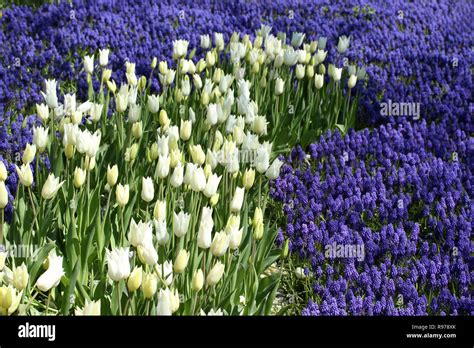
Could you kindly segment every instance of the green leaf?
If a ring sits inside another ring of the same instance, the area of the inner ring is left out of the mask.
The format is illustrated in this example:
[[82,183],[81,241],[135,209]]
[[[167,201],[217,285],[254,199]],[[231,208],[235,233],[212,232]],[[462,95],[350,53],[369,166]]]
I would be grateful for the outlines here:
[[69,281],[69,284],[66,291],[62,301],[61,312],[64,316],[68,314],[71,303],[70,302],[70,298],[74,293],[77,277],[79,273],[80,269],[80,263],[76,263],[73,271]]
[[36,256],[35,261],[30,269],[30,276],[29,278],[30,286],[32,286],[34,281],[36,280],[36,276],[42,266],[42,265],[44,261],[48,256],[49,252],[55,247],[55,243],[48,243],[48,244],[41,248],[41,249]]

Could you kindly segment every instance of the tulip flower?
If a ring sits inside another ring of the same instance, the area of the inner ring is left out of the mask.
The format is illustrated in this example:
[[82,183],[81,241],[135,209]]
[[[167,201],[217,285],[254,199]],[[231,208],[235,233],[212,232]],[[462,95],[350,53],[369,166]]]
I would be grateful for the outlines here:
[[316,89],[321,89],[324,83],[324,76],[319,74],[315,74],[314,79]]
[[[58,107],[57,88],[57,84],[56,80],[52,79],[53,80],[45,80],[46,93],[42,92],[41,93],[46,103],[49,107],[54,109]],[[46,120],[42,118],[43,122]]]
[[179,251],[174,264],[174,271],[177,273],[183,273],[187,265],[189,258],[190,255],[189,254],[186,250],[182,249]]
[[341,38],[340,36],[339,39],[337,47],[338,52],[342,54],[342,53],[346,53],[345,52],[349,46],[350,42],[350,37],[346,37],[344,34]]
[[57,192],[62,186],[65,182],[63,180],[60,184],[59,179],[60,178],[56,178],[53,173],[50,173],[46,181],[43,186],[42,191],[42,195],[43,199],[47,200],[53,198]]
[[0,181],[6,181],[7,177],[8,177],[8,173],[4,163],[1,160],[0,162]]
[[277,78],[275,82],[275,95],[278,96],[282,94],[284,90],[284,83],[285,83],[281,78]]
[[114,187],[117,182],[118,176],[118,169],[117,165],[115,165],[112,167],[111,168],[109,164],[108,166],[107,171],[107,182],[109,186],[110,187]]
[[272,180],[277,178],[279,176],[281,165],[282,167],[283,163],[279,158],[275,159],[271,166],[269,167],[265,173],[265,175],[268,179]]
[[179,238],[184,236],[187,233],[189,226],[190,219],[191,215],[182,211],[177,214],[173,211],[173,232],[175,236]]
[[134,292],[141,286],[142,282],[143,274],[142,267],[140,266],[134,268],[129,277],[127,283],[127,287],[129,291],[130,292]]
[[214,33],[214,41],[216,48],[218,51],[222,51],[223,50],[225,45],[224,42],[224,38],[222,33]]
[[198,167],[192,172],[191,183],[190,181],[191,188],[193,191],[200,192],[204,190],[206,186],[206,179],[204,171],[202,167]]
[[0,289],[0,315],[10,315],[14,313],[17,309],[20,303],[22,296],[22,292],[17,293],[17,291],[10,285],[3,285]]
[[29,164],[22,164],[20,168],[16,165],[15,164],[16,171],[20,181],[23,186],[28,187],[32,185],[33,181],[33,175]]
[[198,292],[202,289],[204,282],[204,277],[203,273],[201,269],[198,269],[195,273],[192,280],[192,287],[193,291]]
[[255,161],[255,166],[256,170],[260,173],[263,173],[268,169],[269,165],[269,154],[267,150],[264,146],[261,146],[257,149]]
[[0,181],[0,209],[3,209],[7,206],[8,202],[8,193],[6,189],[6,186],[4,181]]
[[203,192],[206,197],[210,198],[216,194],[219,184],[221,180],[222,176],[218,176],[215,174],[213,174],[208,177],[206,185]]
[[180,131],[180,137],[183,141],[187,141],[190,137],[191,136],[192,124],[190,120],[186,121],[182,119],[181,118]]
[[49,118],[49,109],[47,104],[36,104],[36,110],[38,116],[45,125]]
[[153,228],[150,222],[143,222],[141,221],[137,224],[132,216],[130,228],[128,235],[128,240],[132,246],[137,247],[140,245],[148,245],[152,243],[152,236]]
[[0,272],[3,271],[3,270],[5,266],[5,261],[7,256],[7,252],[0,251]]
[[189,42],[185,40],[174,40],[173,43],[173,57],[176,58],[180,58],[184,57],[187,53]]
[[108,276],[114,281],[119,281],[123,279],[127,279],[130,274],[129,249],[128,247],[126,248],[113,248],[111,251],[109,250],[106,251],[106,255],[108,267]]
[[86,171],[78,167],[76,167],[74,173],[74,178],[73,182],[75,187],[78,188],[80,188],[84,183],[86,179]]
[[201,48],[206,49],[210,48],[211,42],[209,35],[205,34],[207,35],[200,35],[200,42]]
[[100,49],[99,52],[99,62],[102,67],[106,66],[108,64],[109,50],[110,49]]
[[14,268],[12,273],[13,275],[13,284],[16,289],[20,291],[26,288],[26,287],[28,283],[29,276],[28,271],[26,266],[23,262],[21,265]]
[[158,255],[152,243],[150,242],[151,243],[139,244],[137,248],[137,253],[139,258],[141,262],[150,266],[152,266],[156,264],[158,260]]
[[36,153],[36,145],[32,145],[28,143],[26,146],[26,147],[23,154],[22,161],[25,165],[30,163],[34,160]]
[[86,299],[84,307],[82,309],[80,308],[75,309],[75,315],[78,316],[99,316],[101,311],[101,301],[100,299],[96,301],[90,301]]
[[243,234],[243,228],[237,229],[239,228],[234,228],[236,229],[231,229],[231,231],[229,235],[229,247],[231,250],[235,250],[238,249],[241,243]]
[[163,156],[164,155],[159,155],[158,163],[156,169],[156,173],[157,177],[163,179],[167,177],[169,173],[170,167],[170,160],[171,160],[169,155]]
[[239,212],[241,209],[243,202],[244,195],[245,189],[240,187],[237,187],[233,196],[230,207],[232,213],[233,212]]
[[291,45],[296,48],[300,47],[304,41],[305,35],[304,33],[293,32],[291,41]]
[[181,186],[183,182],[183,167],[179,161],[177,165],[174,169],[170,181],[171,185],[176,188],[177,187]]
[[206,314],[201,308],[200,315],[203,316],[222,316],[224,315],[222,310],[221,309],[217,309],[217,310],[212,309]]
[[158,303],[156,311],[157,315],[162,316],[167,316],[172,315],[172,310],[171,295],[170,291],[167,287],[165,290],[161,289],[160,290],[158,296]]
[[120,184],[118,184],[116,190],[116,200],[119,205],[119,206],[123,207],[128,203],[129,199],[129,185],[127,184],[123,186]]
[[36,147],[37,148],[39,153],[43,153],[48,143],[48,129],[44,129],[43,127],[34,127],[33,130],[33,142]]
[[145,298],[149,299],[153,297],[157,290],[157,286],[158,280],[155,274],[153,273],[143,273],[142,289]]
[[229,245],[229,237],[225,232],[221,231],[216,233],[211,244],[211,252],[214,256],[219,257],[223,256],[227,250]]
[[213,267],[208,274],[206,278],[206,285],[211,287],[216,285],[220,280],[222,277],[224,273],[225,268],[224,264],[219,261],[217,261],[215,265]]
[[154,219],[160,221],[165,221],[166,219],[166,201],[159,201],[159,200],[155,203],[154,210]]
[[157,113],[159,110],[160,105],[159,100],[159,96],[155,95],[148,95],[148,101],[147,105],[148,109],[151,113]]
[[158,220],[154,219],[154,225],[155,227],[157,240],[159,245],[164,245],[168,242],[169,238],[169,235],[167,231],[166,222],[165,220]]
[[141,198],[146,202],[150,202],[153,200],[154,196],[154,187],[153,180],[149,177],[143,177],[142,180],[142,185]]
[[198,231],[198,246],[203,249],[207,249],[211,246],[212,238],[211,234],[214,224],[212,217],[213,209],[207,207],[203,207],[201,217],[201,219]]
[[61,278],[64,274],[64,270],[62,266],[63,258],[62,256],[57,256],[54,249],[48,254],[48,267],[46,271],[37,279],[36,283],[36,287],[40,290],[44,292],[48,291],[52,288],[58,286]]
[[93,55],[91,56],[85,56],[84,59],[84,67],[85,71],[89,74],[91,74],[93,73],[94,65],[94,57]]
[[352,75],[349,77],[348,84],[348,88],[350,88],[350,89],[355,87],[357,81],[357,77],[356,75]]

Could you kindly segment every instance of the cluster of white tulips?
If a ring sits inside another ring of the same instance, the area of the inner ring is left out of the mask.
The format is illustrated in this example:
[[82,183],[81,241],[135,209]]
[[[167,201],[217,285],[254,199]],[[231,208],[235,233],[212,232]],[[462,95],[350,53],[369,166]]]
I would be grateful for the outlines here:
[[[101,315],[247,315],[271,313],[281,274],[274,265],[281,252],[274,247],[276,227],[267,210],[268,181],[278,177],[282,163],[276,156],[293,145],[287,134],[302,136],[301,129],[315,137],[333,122],[338,122],[340,109],[354,110],[349,98],[344,102],[340,84],[342,69],[329,65],[328,72],[333,82],[325,89],[325,38],[303,45],[304,35],[294,34],[290,45],[286,45],[284,36],[273,37],[268,27],[261,27],[254,40],[234,34],[227,46],[221,33],[214,34],[214,46],[208,34],[201,37],[202,60],[193,60],[196,49],[189,53],[187,40],[173,41],[174,70],[164,61],[152,60],[150,77],[136,76],[134,63],[126,62],[126,83],[118,87],[107,67],[109,50],[99,51],[99,65],[95,66],[93,54],[84,58],[84,67],[89,81],[88,100],[80,104],[75,93],[66,94],[59,102],[56,81],[47,79],[43,104],[37,105],[37,114],[41,124],[34,128],[33,143],[26,146],[21,163],[15,168],[20,181],[14,200],[14,215],[10,225],[4,222],[3,211],[8,202],[4,182],[8,174],[0,162],[0,242],[5,244],[0,256],[0,313]],[[23,258],[7,252],[17,245],[37,245],[36,252]],[[334,93],[335,113],[326,110],[323,95]],[[152,93],[149,86],[156,73],[161,86],[161,93]],[[357,78],[353,67],[347,82],[349,90],[354,88]],[[92,80],[100,80],[99,91],[94,90]],[[45,166],[45,156],[49,157],[50,167]]]

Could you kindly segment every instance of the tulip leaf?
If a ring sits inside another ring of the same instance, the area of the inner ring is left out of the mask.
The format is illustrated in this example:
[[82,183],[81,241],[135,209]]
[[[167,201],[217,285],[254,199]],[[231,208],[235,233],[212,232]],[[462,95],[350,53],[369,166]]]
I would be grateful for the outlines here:
[[81,267],[79,262],[75,264],[74,269],[71,276],[69,280],[69,283],[65,292],[65,294],[63,297],[61,309],[61,313],[64,315],[68,314],[71,303],[71,295],[73,295],[75,290],[76,282]]
[[31,287],[33,283],[36,279],[36,276],[42,265],[44,261],[48,256],[50,251],[55,247],[55,244],[51,242],[42,247],[38,253],[35,258],[35,261],[30,269],[29,276],[30,285]]

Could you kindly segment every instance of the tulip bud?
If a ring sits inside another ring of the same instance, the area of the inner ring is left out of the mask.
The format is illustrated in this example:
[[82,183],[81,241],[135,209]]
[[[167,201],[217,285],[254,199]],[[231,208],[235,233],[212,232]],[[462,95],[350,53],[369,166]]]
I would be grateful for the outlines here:
[[3,209],[7,206],[8,202],[8,193],[6,189],[5,183],[4,181],[0,181],[0,209]]
[[36,153],[36,145],[27,144],[23,154],[22,161],[24,165],[31,163],[35,157]]
[[132,126],[132,134],[136,140],[137,139],[138,139],[142,136],[143,132],[142,127],[142,123],[141,121],[139,122],[135,122]]
[[247,190],[248,190],[253,186],[255,178],[255,170],[253,169],[248,169],[244,172],[242,180],[244,188]]
[[177,273],[183,273],[187,265],[189,258],[189,254],[186,250],[182,249],[181,249],[178,254],[175,261],[174,266],[174,271]]
[[208,274],[206,278],[206,282],[207,286],[211,286],[211,287],[215,285],[219,282],[222,277],[224,273],[225,267],[220,261],[217,261],[217,262],[213,267]]
[[243,203],[244,195],[244,188],[238,187],[237,187],[235,191],[234,195],[232,199],[230,209],[231,207],[231,212],[239,212],[241,209]]
[[162,75],[166,75],[168,71],[168,65],[166,61],[160,61],[159,64],[159,70]]
[[275,84],[275,95],[277,95],[277,96],[282,94],[284,89],[284,82],[281,78],[277,78]]
[[86,177],[86,171],[78,167],[76,167],[74,173],[74,178],[73,182],[75,187],[78,188],[79,188],[84,184]]
[[149,299],[153,297],[157,290],[157,283],[158,281],[156,275],[153,273],[148,274],[148,273],[143,274],[142,289],[145,298]]
[[6,181],[7,177],[8,177],[8,173],[6,168],[3,162],[1,160],[0,163],[0,181]]
[[162,127],[167,128],[168,128],[169,124],[170,124],[170,120],[168,117],[166,110],[162,109],[159,114],[159,122]]
[[316,89],[321,89],[324,83],[324,76],[319,74],[315,74],[314,78],[315,84]]
[[107,173],[107,182],[110,187],[114,187],[117,182],[118,176],[118,169],[117,165],[115,165],[112,167],[111,168],[109,164],[108,166]]
[[202,289],[204,282],[204,277],[203,273],[201,269],[198,269],[195,273],[192,280],[192,287],[193,291],[198,292]]
[[116,190],[116,200],[119,205],[119,206],[123,207],[128,203],[129,199],[129,186],[128,184],[123,186],[122,184],[118,184]]
[[296,78],[300,80],[304,78],[305,74],[305,69],[304,65],[300,64],[297,64],[295,69],[296,77]]
[[4,252],[0,251],[0,272],[3,271],[3,270],[5,266],[5,261],[7,254],[7,252]]
[[151,146],[150,153],[151,159],[154,161],[158,158],[159,154],[158,144],[155,141]]
[[204,164],[205,160],[206,157],[204,152],[202,149],[201,145],[191,145],[190,147],[190,151],[192,159],[195,164],[200,165]]
[[252,73],[254,74],[258,74],[260,70],[260,64],[257,62],[255,62],[252,66]]
[[282,252],[281,254],[282,258],[286,258],[288,256],[289,250],[289,240],[287,239],[286,238],[285,243],[283,247]]
[[219,198],[219,193],[214,194],[210,199],[209,202],[211,206],[212,207],[216,206],[218,202]]
[[314,76],[315,72],[314,71],[314,67],[311,65],[307,65],[306,68],[306,76],[310,79]]
[[153,57],[151,65],[152,70],[153,69],[155,69],[157,65],[157,57]]
[[130,293],[135,291],[141,286],[142,282],[143,271],[141,266],[134,268],[129,277],[127,283],[127,287]]
[[159,200],[155,203],[154,210],[154,219],[155,219],[159,221],[165,221],[166,219],[166,202],[164,201],[159,201]]
[[355,75],[351,75],[348,81],[348,88],[350,88],[350,89],[354,87],[355,87],[357,80],[357,76]]

